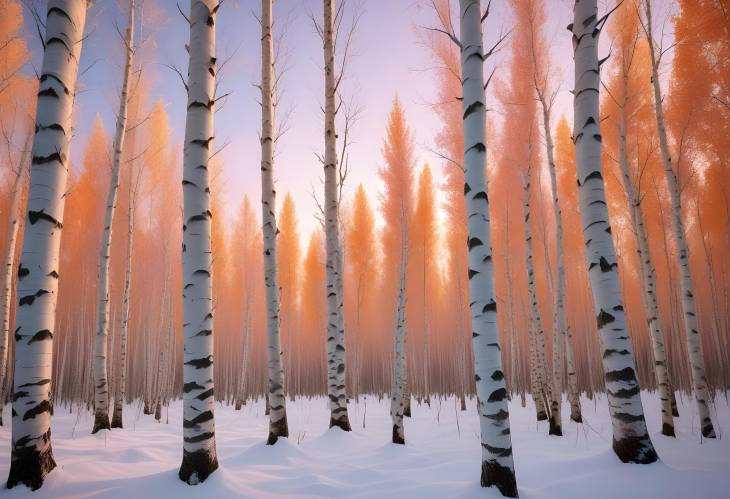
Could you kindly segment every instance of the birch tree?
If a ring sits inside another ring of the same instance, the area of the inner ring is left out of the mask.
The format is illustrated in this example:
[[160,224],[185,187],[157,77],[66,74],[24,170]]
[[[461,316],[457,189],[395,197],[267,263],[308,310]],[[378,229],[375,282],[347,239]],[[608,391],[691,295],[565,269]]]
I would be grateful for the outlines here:
[[335,65],[335,46],[336,20],[341,13],[335,14],[335,0],[323,0],[324,17],[320,32],[323,42],[325,85],[325,109],[324,136],[325,142],[324,165],[324,207],[326,250],[327,339],[328,393],[331,417],[330,427],[338,427],[345,431],[351,431],[347,408],[343,295],[343,258],[339,230],[338,159],[337,154],[336,107],[336,96],[342,79],[343,71],[337,76]]
[[401,236],[399,272],[398,281],[398,292],[395,311],[395,338],[393,383],[390,412],[393,426],[392,437],[392,442],[396,444],[405,444],[405,437],[403,423],[406,407],[406,397],[410,398],[406,385],[406,356],[405,347],[406,323],[406,281],[408,242],[407,225],[404,220],[407,216],[405,203],[401,202]]
[[574,6],[574,21],[568,27],[572,34],[575,68],[573,139],[576,151],[576,168],[586,255],[598,330],[601,340],[603,369],[613,430],[613,450],[622,462],[650,463],[658,459],[647,431],[637,378],[632,346],[625,323],[624,309],[620,290],[616,256],[612,238],[604,189],[601,155],[602,151],[599,110],[600,65],[598,58],[598,39],[608,15],[598,18],[597,0],[577,0]]
[[489,15],[489,9],[482,15],[480,0],[460,0],[460,40],[452,36],[461,49],[462,99],[464,144],[463,164],[465,171],[464,194],[467,208],[468,242],[468,273],[475,375],[481,431],[482,463],[481,485],[485,487],[496,486],[505,497],[518,497],[512,453],[506,385],[502,368],[493,277],[493,269],[486,171],[486,102],[483,69],[485,60],[493,50],[487,53],[483,51],[482,21]]
[[710,414],[710,398],[704,360],[699,332],[700,326],[697,318],[687,242],[682,212],[682,203],[679,183],[672,162],[667,135],[658,70],[664,51],[655,47],[652,31],[652,21],[651,0],[644,0],[645,14],[644,28],[650,51],[652,71],[652,82],[657,126],[662,164],[670,196],[672,209],[671,217],[675,244],[677,249],[680,286],[684,325],[691,370],[691,379],[699,412],[702,435],[707,438],[716,438]]
[[37,103],[35,134],[31,151],[31,167],[27,213],[22,251],[18,271],[18,305],[16,314],[12,441],[11,461],[7,487],[23,484],[35,490],[41,487],[45,477],[56,465],[52,453],[50,427],[51,419],[51,391],[53,334],[55,330],[55,310],[58,286],[58,261],[68,173],[69,144],[72,133],[72,114],[79,60],[86,17],[87,0],[48,0],[43,58]]
[[280,322],[280,293],[277,275],[277,249],[276,194],[273,177],[275,140],[274,133],[276,88],[273,76],[274,66],[272,27],[272,0],[262,0],[261,35],[262,52],[261,81],[262,130],[261,139],[262,224],[264,246],[264,271],[266,292],[267,322],[268,381],[269,426],[268,445],[274,445],[279,437],[288,437],[284,387],[284,374],[281,355]]
[[116,208],[123,149],[125,140],[127,117],[129,85],[132,72],[135,0],[130,0],[129,7],[128,24],[123,41],[125,46],[125,62],[113,149],[111,176],[106,207],[102,243],[99,256],[98,295],[98,313],[94,360],[94,400],[95,416],[92,434],[104,429],[110,429],[109,412],[109,392],[107,378],[107,359],[110,306],[109,298],[110,278],[109,274],[110,264],[110,252],[113,235],[112,227]]
[[184,344],[183,395],[183,422],[184,434],[183,457],[178,477],[192,486],[203,481],[218,468],[215,441],[213,369],[213,323],[211,263],[211,223],[209,178],[208,169],[213,138],[213,123],[215,103],[215,80],[217,69],[215,50],[215,24],[219,3],[215,0],[191,0],[189,23],[190,29],[187,92],[187,109],[183,166],[183,319]]

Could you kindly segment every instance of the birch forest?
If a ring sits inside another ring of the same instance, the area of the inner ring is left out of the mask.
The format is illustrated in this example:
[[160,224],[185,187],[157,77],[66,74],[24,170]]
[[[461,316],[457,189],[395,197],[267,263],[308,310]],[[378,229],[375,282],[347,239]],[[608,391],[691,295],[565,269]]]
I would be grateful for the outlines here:
[[730,489],[730,318],[730,3],[723,0],[91,0],[0,0],[0,470],[16,497],[172,497],[338,497],[720,498]]

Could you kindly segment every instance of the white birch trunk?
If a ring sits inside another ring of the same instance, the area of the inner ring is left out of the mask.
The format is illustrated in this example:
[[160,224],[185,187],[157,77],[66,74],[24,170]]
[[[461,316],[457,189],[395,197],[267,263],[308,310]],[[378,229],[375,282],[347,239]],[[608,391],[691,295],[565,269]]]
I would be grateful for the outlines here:
[[261,80],[262,128],[261,139],[262,157],[261,161],[262,189],[262,213],[264,248],[264,267],[267,307],[268,394],[270,404],[268,445],[274,445],[279,437],[288,437],[288,427],[286,415],[286,403],[284,389],[284,373],[282,365],[280,331],[280,294],[277,276],[277,250],[276,195],[273,177],[274,159],[274,103],[275,93],[273,71],[272,0],[262,0],[261,26],[262,30],[262,73]]
[[107,359],[110,305],[109,300],[109,281],[110,253],[113,235],[113,222],[116,208],[122,157],[125,139],[128,110],[128,89],[132,69],[135,1],[130,0],[130,10],[125,38],[125,66],[116,124],[111,175],[106,207],[102,242],[99,258],[98,293],[98,312],[93,371],[94,375],[94,408],[95,416],[92,434],[104,429],[110,429],[109,410],[109,394],[107,376]]
[[572,33],[575,67],[574,108],[574,127],[573,138],[576,149],[576,160],[581,214],[588,266],[598,330],[601,340],[603,369],[613,430],[613,450],[622,462],[649,463],[658,460],[646,427],[631,342],[626,326],[616,259],[604,190],[601,159],[602,148],[599,121],[599,94],[600,74],[598,58],[598,42],[601,28],[606,19],[597,19],[597,0],[577,0],[574,6],[574,21],[568,28]]
[[561,419],[562,397],[564,382],[563,376],[564,364],[564,350],[566,342],[565,292],[566,284],[564,258],[562,217],[558,194],[556,164],[554,158],[554,147],[551,132],[550,123],[551,119],[550,115],[551,107],[542,93],[538,92],[543,113],[543,129],[545,137],[546,153],[550,176],[554,215],[556,227],[557,288],[553,302],[553,328],[552,381],[551,416],[550,434],[562,436],[562,423]]
[[[533,391],[532,395],[538,410],[537,419],[541,420],[548,419],[550,426],[549,433],[558,435],[549,405],[552,399],[551,392],[547,379],[547,365],[545,347],[545,336],[540,313],[535,280],[533,258],[530,197],[531,189],[531,168],[528,168],[524,182],[524,202],[523,206],[524,214],[526,269],[528,277],[528,291],[530,303],[530,332],[532,336],[533,356],[534,361],[531,367],[531,376],[533,380]],[[531,143],[527,147],[531,150]],[[539,412],[542,407],[544,413]]]
[[23,203],[26,187],[26,163],[31,136],[29,133],[28,142],[24,147],[19,163],[19,169],[12,186],[12,200],[10,209],[11,219],[8,230],[3,282],[3,294],[0,300],[0,315],[2,323],[0,325],[0,426],[4,425],[2,415],[6,398],[4,390],[7,376],[9,336],[10,330],[11,302],[14,288],[13,275],[15,268],[15,259],[17,240],[23,208]]
[[574,345],[570,326],[566,326],[565,346],[567,375],[568,381],[568,397],[571,408],[571,420],[577,423],[582,423],[582,412],[580,404],[580,392],[578,387],[577,376],[574,357]]
[[87,0],[48,0],[45,44],[37,102],[36,127],[33,143],[29,193],[23,245],[18,272],[18,306],[16,316],[14,390],[13,396],[12,453],[7,487],[11,488],[21,482],[35,490],[42,486],[44,478],[56,465],[52,455],[50,425],[51,421],[51,388],[53,340],[58,283],[59,254],[68,172],[69,143],[72,132],[72,114],[79,60],[86,17]]
[[405,444],[405,439],[403,421],[406,408],[406,400],[409,396],[406,385],[407,379],[405,343],[406,325],[406,285],[407,253],[408,249],[405,208],[401,206],[401,249],[399,273],[399,284],[395,315],[395,329],[394,370],[390,412],[393,425],[392,442],[396,444]]
[[327,351],[328,361],[328,393],[331,416],[330,427],[336,426],[346,431],[351,431],[348,415],[346,389],[345,344],[342,274],[343,263],[339,227],[339,209],[336,142],[337,138],[335,122],[336,108],[336,89],[334,39],[335,0],[323,0],[324,16],[323,30],[325,85],[325,144],[324,167],[325,187],[324,206],[326,242]]
[[701,431],[705,438],[716,438],[709,407],[710,400],[699,331],[699,324],[696,313],[688,250],[682,214],[681,196],[676,173],[672,166],[662,105],[662,99],[658,71],[658,62],[655,52],[652,33],[651,0],[645,0],[647,39],[649,44],[652,64],[652,76],[655,110],[662,162],[672,205],[672,221],[675,243],[678,253],[678,263],[685,333],[691,369],[691,377],[701,422]]
[[482,45],[481,8],[479,0],[460,0],[460,17],[462,89],[465,183],[464,189],[467,211],[468,235],[468,274],[475,375],[481,433],[482,461],[481,485],[485,487],[496,486],[504,496],[514,497],[518,495],[513,462],[506,389],[499,343],[494,285],[486,170],[486,101],[483,76],[484,56]]
[[189,60],[187,90],[188,94],[183,169],[183,331],[184,335],[183,376],[183,424],[184,432],[183,457],[178,477],[192,486],[203,481],[218,468],[215,442],[213,366],[213,315],[211,261],[211,223],[209,179],[208,169],[212,146],[215,99],[215,77],[217,69],[215,51],[215,28],[216,14],[220,4],[215,0],[190,0],[190,23]]
[[126,398],[127,364],[129,322],[130,312],[130,295],[132,272],[132,256],[134,233],[135,201],[136,188],[132,184],[132,172],[130,171],[128,216],[127,235],[125,278],[123,292],[123,297],[122,326],[120,336],[120,358],[117,393],[114,402],[114,407],[111,424],[111,428],[123,428],[123,408]]
[[[643,208],[641,202],[641,195],[635,191],[633,182],[630,176],[626,132],[626,112],[624,106],[619,107],[619,161],[624,187],[629,205],[629,209],[632,225],[636,235],[638,256],[640,263],[640,273],[654,360],[654,370],[661,402],[662,424],[662,434],[669,436],[675,436],[671,402],[671,385],[668,372],[662,331],[656,294],[656,281],[654,269],[651,259],[646,231],[643,219]],[[624,70],[622,75],[623,95],[625,100],[628,92],[628,71]]]

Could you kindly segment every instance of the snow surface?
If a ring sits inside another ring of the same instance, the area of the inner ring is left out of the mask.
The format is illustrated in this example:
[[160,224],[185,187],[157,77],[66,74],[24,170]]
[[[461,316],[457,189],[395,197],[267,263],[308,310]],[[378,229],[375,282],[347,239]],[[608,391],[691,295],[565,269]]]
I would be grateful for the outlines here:
[[[91,435],[93,413],[57,407],[53,420],[53,450],[59,466],[47,477],[44,487],[35,493],[24,487],[0,490],[0,497],[60,498],[64,497],[143,498],[227,497],[232,496],[276,498],[287,497],[469,498],[500,497],[496,491],[479,487],[480,453],[475,401],[469,401],[467,412],[461,412],[455,399],[433,400],[431,406],[413,404],[413,417],[405,419],[406,447],[390,444],[391,428],[387,400],[379,401],[374,397],[361,397],[359,403],[351,401],[349,408],[354,430],[350,435],[338,429],[327,430],[329,416],[325,398],[287,402],[290,437],[272,447],[264,445],[268,426],[262,402],[245,405],[241,411],[218,404],[216,410],[216,434],[220,469],[204,483],[194,487],[181,483],[176,476],[182,453],[181,402],[174,403],[160,425],[134,405],[125,407],[126,429]],[[605,397],[583,401],[584,425],[564,421],[564,437],[548,437],[546,423],[535,423],[532,402],[522,409],[518,398],[510,402],[510,409],[515,461],[520,498],[662,498],[730,498],[730,438],[701,439],[694,405],[688,400],[679,400],[681,417],[676,420],[678,438],[661,437],[657,395],[642,393],[650,431],[662,462],[644,466],[619,463],[611,451],[611,431]],[[0,477],[7,477],[10,455],[9,426],[0,428]],[[725,395],[718,395],[714,419],[719,431],[730,426],[730,409]],[[5,421],[10,421],[10,407],[6,408]],[[566,403],[563,415],[570,414]]]

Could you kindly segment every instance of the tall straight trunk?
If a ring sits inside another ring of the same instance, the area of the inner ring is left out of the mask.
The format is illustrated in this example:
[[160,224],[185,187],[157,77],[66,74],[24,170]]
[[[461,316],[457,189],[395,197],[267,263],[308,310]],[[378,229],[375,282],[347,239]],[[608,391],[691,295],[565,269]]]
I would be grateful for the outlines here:
[[261,143],[262,214],[264,247],[264,269],[267,305],[268,397],[270,404],[268,445],[274,445],[279,437],[288,437],[288,427],[286,415],[286,403],[284,389],[284,374],[282,365],[280,331],[280,294],[277,276],[277,250],[276,195],[273,177],[274,159],[274,103],[275,93],[273,71],[272,0],[262,0],[261,35],[262,48],[261,85],[262,124]]
[[110,184],[108,193],[102,241],[99,258],[98,293],[98,312],[93,371],[94,375],[94,402],[95,416],[92,434],[104,429],[110,429],[109,412],[109,392],[107,378],[107,358],[110,308],[109,297],[109,280],[110,256],[113,233],[113,222],[116,208],[123,149],[125,140],[128,111],[128,88],[132,69],[135,1],[130,0],[128,24],[124,39],[125,47],[125,66],[116,124]]
[[16,322],[11,464],[7,484],[10,489],[21,482],[35,490],[42,486],[45,477],[56,465],[52,453],[50,428],[51,418],[51,389],[53,340],[58,283],[59,252],[67,185],[69,143],[72,132],[72,111],[87,8],[87,0],[48,0],[44,53],[37,102],[35,135],[33,141],[29,192],[22,253],[18,270]]
[[[661,403],[662,425],[662,433],[667,436],[675,436],[671,402],[671,385],[669,377],[663,334],[661,330],[658,303],[656,295],[656,281],[654,269],[649,251],[648,239],[643,219],[643,211],[641,194],[635,191],[633,182],[630,176],[626,132],[626,111],[624,106],[619,106],[619,161],[624,187],[629,204],[631,220],[636,236],[642,288],[646,310],[654,361],[654,370]],[[629,73],[624,69],[622,77],[623,98],[627,97]]]
[[215,441],[213,363],[213,325],[211,231],[210,193],[208,168],[214,132],[215,78],[217,69],[215,51],[215,24],[219,3],[215,0],[190,0],[190,19],[189,60],[187,90],[188,95],[183,168],[183,331],[184,335],[183,376],[183,424],[184,432],[183,457],[178,477],[192,486],[203,481],[218,468]]
[[6,383],[8,360],[8,345],[10,329],[11,302],[14,288],[13,275],[15,267],[15,259],[20,222],[20,218],[24,209],[23,204],[25,198],[26,182],[26,163],[32,134],[28,134],[27,141],[23,149],[19,163],[19,169],[12,186],[12,200],[10,210],[11,218],[7,234],[5,262],[3,280],[3,293],[0,303],[0,351],[0,426],[4,425],[2,417],[6,396],[4,389]]
[[[524,218],[526,269],[528,277],[528,291],[530,303],[530,316],[533,353],[533,363],[531,367],[531,377],[534,381],[532,395],[538,410],[537,420],[549,419],[549,433],[560,435],[560,429],[555,427],[555,421],[552,416],[551,410],[547,410],[544,414],[540,414],[540,408],[551,409],[548,405],[552,399],[550,387],[547,380],[547,368],[545,348],[545,337],[537,295],[533,260],[530,195],[531,191],[531,168],[528,168],[524,185]],[[532,148],[530,143],[527,148]]]
[[325,148],[324,163],[325,193],[324,206],[326,242],[326,280],[327,318],[328,393],[331,417],[330,427],[336,426],[346,431],[351,430],[348,416],[346,390],[345,342],[343,299],[343,282],[342,277],[343,261],[339,229],[339,212],[337,158],[336,145],[337,136],[335,123],[336,107],[336,89],[334,41],[335,0],[323,0],[324,14],[323,30],[325,86]]
[[580,404],[580,393],[578,385],[574,354],[574,345],[570,326],[566,326],[565,346],[567,375],[568,381],[568,397],[571,408],[571,420],[577,423],[582,423],[582,412]]
[[554,147],[550,128],[551,116],[551,106],[542,92],[538,90],[538,96],[541,104],[543,117],[543,130],[545,137],[546,154],[550,176],[554,216],[556,227],[556,253],[557,275],[557,288],[553,303],[553,338],[552,369],[553,379],[551,407],[551,424],[550,434],[562,435],[561,411],[564,382],[563,376],[564,368],[566,337],[565,297],[566,287],[562,218],[557,183],[557,169],[554,158]]
[[589,275],[592,291],[598,331],[601,339],[603,369],[613,430],[613,450],[622,462],[651,463],[658,459],[646,427],[631,342],[626,326],[615,253],[604,190],[601,159],[602,150],[599,120],[599,95],[600,73],[598,58],[598,40],[605,18],[597,19],[597,0],[577,0],[574,6],[574,22],[568,26],[573,35],[575,70],[574,103],[574,137],[581,216]]
[[408,245],[405,218],[405,209],[401,209],[401,250],[399,274],[399,284],[395,315],[395,327],[394,370],[390,412],[393,426],[392,437],[392,442],[396,444],[405,444],[405,439],[403,423],[406,407],[406,399],[410,398],[407,388],[407,375],[405,346],[406,320],[405,308],[406,304],[406,284],[407,250]]
[[123,408],[126,398],[127,364],[129,322],[130,312],[130,295],[132,272],[132,256],[134,233],[135,201],[135,196],[136,188],[132,184],[132,172],[130,171],[128,215],[125,278],[123,292],[123,297],[122,326],[120,336],[120,359],[117,392],[114,401],[114,406],[111,424],[111,428],[123,428]]
[[697,318],[685,230],[682,215],[681,195],[676,174],[672,166],[664,117],[658,70],[658,61],[655,51],[652,32],[651,0],[645,0],[647,41],[649,45],[652,65],[652,78],[656,118],[662,162],[672,205],[672,223],[675,243],[678,254],[678,265],[684,324],[691,371],[691,379],[699,412],[702,435],[707,438],[715,438],[715,433],[710,413],[709,404],[710,400],[699,331],[699,322]]
[[485,487],[496,486],[504,496],[514,497],[518,495],[513,461],[506,388],[500,351],[494,288],[492,255],[486,171],[486,102],[483,73],[484,59],[480,1],[476,0],[460,0],[460,17],[462,89],[465,183],[464,189],[467,211],[468,237],[468,273],[475,375],[481,431],[482,464],[481,485]]

